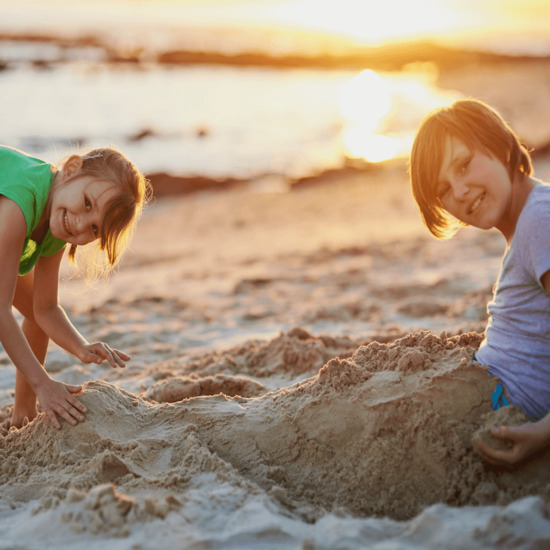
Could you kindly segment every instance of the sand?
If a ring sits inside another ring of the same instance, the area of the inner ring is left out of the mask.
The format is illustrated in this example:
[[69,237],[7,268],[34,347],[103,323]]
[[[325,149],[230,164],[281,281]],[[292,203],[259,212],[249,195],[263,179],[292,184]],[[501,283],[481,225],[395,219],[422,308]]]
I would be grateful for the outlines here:
[[[98,380],[86,383],[81,399],[89,410],[86,422],[56,431],[42,415],[22,430],[12,430],[0,440],[2,498],[16,508],[33,502],[31,523],[39,525],[43,515],[63,531],[101,537],[130,538],[135,528],[160,520],[194,524],[191,508],[207,503],[237,517],[252,500],[311,526],[329,514],[351,518],[383,517],[407,521],[436,503],[454,507],[493,505],[505,506],[529,495],[539,495],[542,516],[548,512],[547,499],[550,494],[549,452],[513,472],[489,468],[472,451],[471,436],[497,422],[520,423],[527,418],[513,406],[493,414],[488,403],[495,384],[483,367],[472,365],[471,358],[482,337],[474,332],[451,337],[421,331],[388,343],[373,342],[328,360],[317,373],[276,391],[263,393],[263,386],[247,375],[230,374],[244,371],[260,379],[279,373],[296,375],[314,371],[323,358],[350,344],[312,335],[298,327],[262,345],[252,343],[227,350],[213,358],[211,354],[168,373],[141,396],[125,391],[115,384]],[[331,548],[320,541],[312,547]],[[214,376],[205,373],[224,369]]]
[[[0,439],[0,548],[142,549],[173,548],[305,549],[398,548],[542,548],[550,544],[550,452],[512,471],[487,465],[474,453],[471,441],[476,434],[489,439],[489,427],[502,423],[521,424],[526,417],[512,406],[492,413],[489,399],[496,382],[470,360],[482,338],[488,301],[505,243],[499,233],[465,230],[453,241],[437,242],[426,234],[411,198],[404,163],[395,162],[363,174],[346,174],[282,194],[264,186],[160,199],[147,209],[125,261],[108,283],[86,287],[78,277],[62,281],[61,299],[73,321],[89,338],[102,339],[134,356],[125,370],[81,364],[52,345],[47,367],[59,380],[85,384],[80,398],[89,410],[84,423],[56,431],[42,415],[20,430],[4,431]],[[4,352],[0,354],[0,423],[9,417],[13,401],[14,370]],[[536,164],[541,178],[549,171],[546,158]]]

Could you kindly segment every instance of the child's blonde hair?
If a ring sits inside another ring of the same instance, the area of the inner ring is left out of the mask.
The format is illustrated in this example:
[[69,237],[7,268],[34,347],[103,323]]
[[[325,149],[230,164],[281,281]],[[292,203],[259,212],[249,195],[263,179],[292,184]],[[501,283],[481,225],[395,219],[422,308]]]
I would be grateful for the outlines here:
[[531,175],[533,170],[530,155],[511,128],[495,110],[483,102],[471,99],[457,101],[451,105],[434,110],[425,117],[417,131],[410,156],[409,171],[412,191],[426,226],[433,235],[439,238],[445,238],[453,235],[457,228],[462,224],[450,216],[443,207],[437,192],[438,179],[445,152],[446,138],[453,137],[464,143],[472,152],[476,150],[497,159],[507,168],[512,181],[519,175]]
[[[90,176],[99,180],[115,184],[120,191],[109,204],[100,231],[100,238],[97,244],[98,249],[103,252],[106,258],[108,267],[102,266],[102,271],[107,271],[114,266],[131,238],[137,221],[141,215],[143,208],[150,198],[151,192],[150,184],[133,163],[121,152],[113,148],[96,148],[81,156],[82,164],[79,175]],[[71,244],[68,255],[70,261],[74,264],[77,245]],[[90,270],[95,274],[100,266],[96,265]]]

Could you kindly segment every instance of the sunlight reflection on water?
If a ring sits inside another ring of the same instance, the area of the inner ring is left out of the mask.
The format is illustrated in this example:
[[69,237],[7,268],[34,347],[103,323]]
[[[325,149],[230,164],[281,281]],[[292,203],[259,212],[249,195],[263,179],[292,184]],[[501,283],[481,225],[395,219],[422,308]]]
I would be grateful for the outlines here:
[[425,67],[423,71],[418,71],[400,74],[388,74],[383,76],[369,69],[365,70],[348,80],[342,87],[339,99],[339,106],[343,124],[341,135],[342,145],[347,158],[364,160],[375,163],[397,157],[406,157],[409,153],[417,121],[410,126],[406,110],[425,114],[436,107],[447,104],[458,98],[457,93],[436,89],[435,84],[436,73],[433,67]]
[[451,102],[457,95],[437,88],[433,71],[425,69],[395,73],[376,73],[370,70],[360,71],[292,70],[206,66],[165,67],[157,65],[118,68],[94,59],[80,59],[51,65],[49,70],[33,69],[30,61],[42,52],[12,47],[3,49],[12,69],[0,73],[0,118],[3,122],[0,141],[54,163],[79,144],[86,147],[108,143],[120,147],[147,172],[166,171],[180,175],[251,178],[273,174],[296,178],[341,167],[351,160],[361,159],[372,162],[408,155],[415,130],[423,116],[436,106]]

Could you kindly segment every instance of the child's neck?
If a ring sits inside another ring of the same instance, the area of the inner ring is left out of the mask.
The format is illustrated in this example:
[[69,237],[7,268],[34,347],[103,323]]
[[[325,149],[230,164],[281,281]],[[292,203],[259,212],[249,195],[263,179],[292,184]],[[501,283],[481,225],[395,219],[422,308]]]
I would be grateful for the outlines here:
[[60,172],[54,171],[52,177],[52,182],[49,193],[48,198],[40,219],[37,225],[33,231],[31,237],[36,243],[40,243],[46,235],[48,231],[49,227],[49,220],[51,212],[51,208],[52,192],[56,183],[56,176]]
[[529,196],[536,184],[536,180],[530,176],[522,175],[515,179],[512,185],[512,195],[509,210],[504,222],[497,228],[502,233],[506,240],[508,247],[511,243],[516,229],[517,222]]

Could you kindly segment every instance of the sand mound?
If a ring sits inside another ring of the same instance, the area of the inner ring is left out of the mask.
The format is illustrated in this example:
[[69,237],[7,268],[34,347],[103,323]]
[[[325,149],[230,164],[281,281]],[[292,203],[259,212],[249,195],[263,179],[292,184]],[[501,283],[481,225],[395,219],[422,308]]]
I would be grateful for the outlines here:
[[185,375],[214,376],[220,373],[251,376],[264,379],[274,375],[285,375],[294,376],[316,372],[328,361],[335,356],[344,357],[351,356],[360,343],[345,336],[337,337],[326,335],[316,337],[301,327],[296,327],[286,332],[281,332],[279,336],[267,342],[250,341],[243,345],[226,350],[208,352],[190,360],[188,356],[159,363],[153,370],[153,376],[157,381],[168,377]]
[[42,414],[23,430],[11,430],[8,435],[0,440],[0,479],[5,491],[5,497],[13,501],[27,502],[41,497],[41,505],[34,512],[56,511],[59,519],[70,524],[71,529],[76,532],[86,531],[121,536],[126,534],[125,525],[165,516],[182,505],[187,490],[205,483],[201,476],[210,474],[220,482],[231,480],[235,486],[249,485],[246,491],[253,495],[257,489],[214,453],[196,436],[197,426],[185,420],[185,409],[166,405],[153,405],[109,383],[98,381],[86,384],[80,399],[89,409],[86,421],[75,427],[64,425],[61,431],[55,430]]
[[[426,506],[440,501],[452,505],[506,503],[528,494],[550,494],[549,454],[511,473],[484,465],[471,446],[472,434],[495,420],[488,403],[496,381],[469,361],[481,338],[476,332],[450,338],[421,331],[389,344],[373,343],[358,348],[351,358],[332,358],[314,376],[286,388],[254,398],[217,396],[189,398],[174,404],[152,404],[107,382],[87,383],[81,399],[89,409],[86,422],[57,431],[41,416],[25,428],[0,439],[0,481],[11,501],[27,501],[41,494],[43,503],[37,511],[54,510],[75,530],[124,532],[124,524],[163,516],[182,505],[189,490],[201,485],[201,476],[208,475],[233,487],[246,487],[247,494],[260,494],[311,521],[328,510],[340,510],[359,516],[383,515],[399,519],[414,517]],[[510,407],[497,414],[518,415],[517,409]]]

